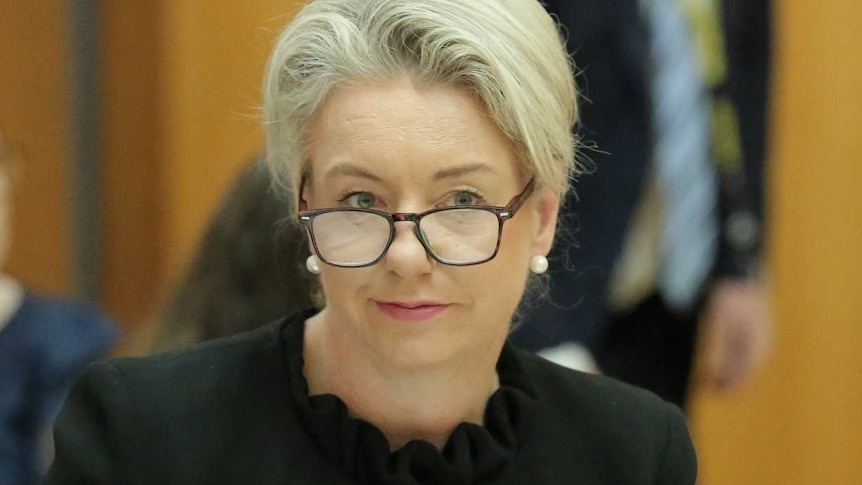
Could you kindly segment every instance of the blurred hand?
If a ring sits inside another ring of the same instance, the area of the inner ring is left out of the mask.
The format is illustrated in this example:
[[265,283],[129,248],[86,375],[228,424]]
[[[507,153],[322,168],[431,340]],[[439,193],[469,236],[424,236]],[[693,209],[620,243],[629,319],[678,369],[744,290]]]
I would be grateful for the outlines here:
[[752,279],[723,279],[715,284],[707,304],[704,323],[706,328],[704,347],[705,364],[703,371],[707,385],[722,392],[735,390],[750,379],[763,364],[771,349],[772,343],[772,328],[765,286],[761,281]]

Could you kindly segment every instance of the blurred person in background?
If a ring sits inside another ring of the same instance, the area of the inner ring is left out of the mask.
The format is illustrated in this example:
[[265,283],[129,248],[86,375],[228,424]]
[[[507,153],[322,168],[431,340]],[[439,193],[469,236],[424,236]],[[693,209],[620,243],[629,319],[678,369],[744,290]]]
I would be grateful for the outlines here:
[[[0,485],[30,485],[38,483],[53,454],[50,432],[54,417],[71,385],[89,362],[104,355],[117,336],[114,325],[99,311],[91,306],[38,295],[26,289],[13,277],[0,271]],[[10,242],[12,179],[21,167],[0,132],[0,268],[5,260]]]
[[568,47],[580,69],[579,81],[584,91],[580,132],[599,149],[588,152],[595,164],[594,172],[583,177],[569,197],[560,221],[577,244],[557,244],[551,254],[551,303],[534,310],[535,325],[522,325],[512,340],[527,349],[539,351],[563,363],[576,361],[568,356],[583,346],[590,350],[602,372],[646,388],[680,405],[686,404],[697,337],[705,340],[705,378],[715,389],[730,390],[745,382],[764,360],[769,347],[770,325],[762,272],[763,204],[762,200],[771,33],[768,0],[548,0],[547,6],[568,29]]
[[305,260],[309,254],[306,236],[302,228],[288,220],[289,212],[288,199],[277,194],[266,166],[256,159],[243,169],[215,211],[199,243],[188,270],[178,285],[157,323],[149,350],[161,351],[179,348],[194,343],[244,332],[258,327],[298,310],[312,305],[313,278],[305,269]]

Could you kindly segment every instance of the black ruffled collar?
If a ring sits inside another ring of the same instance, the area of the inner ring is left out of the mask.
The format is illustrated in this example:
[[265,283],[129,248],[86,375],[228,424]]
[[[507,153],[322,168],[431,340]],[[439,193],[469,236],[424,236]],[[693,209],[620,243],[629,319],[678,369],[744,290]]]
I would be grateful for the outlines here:
[[350,416],[344,403],[333,394],[309,396],[307,382],[304,376],[303,341],[305,320],[314,314],[314,309],[293,314],[283,329],[283,341],[288,367],[291,397],[298,411],[303,427],[329,461],[347,475],[361,484],[391,485],[467,485],[502,474],[527,439],[528,423],[536,407],[537,393],[520,363],[516,350],[507,342],[496,365],[501,387],[490,396],[485,412],[484,427],[469,422],[458,425],[441,451],[427,441],[413,440],[392,453],[382,432],[371,423]]

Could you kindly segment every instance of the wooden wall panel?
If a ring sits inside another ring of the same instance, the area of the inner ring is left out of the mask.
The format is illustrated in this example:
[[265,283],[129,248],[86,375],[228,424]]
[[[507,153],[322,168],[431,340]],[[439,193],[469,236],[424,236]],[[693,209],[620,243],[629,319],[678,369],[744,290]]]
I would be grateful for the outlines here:
[[743,485],[857,484],[862,473],[862,340],[862,254],[862,191],[858,188],[862,175],[862,60],[857,51],[862,42],[862,4],[855,0],[835,0],[815,6],[805,2],[776,2],[778,23],[778,54],[771,187],[771,263],[777,342],[774,357],[760,378],[740,394],[721,398],[704,393],[697,399],[694,424],[702,459],[703,483]]
[[185,264],[212,210],[240,167],[263,148],[263,137],[259,111],[263,70],[275,36],[291,18],[295,2],[268,0],[241,2],[211,2],[202,0],[166,3],[164,25],[165,63],[161,83],[163,94],[165,153],[165,203],[169,208],[165,222],[166,238],[166,261],[169,278],[175,277]]
[[144,321],[153,309],[161,289],[164,274],[163,249],[163,182],[164,170],[162,157],[164,141],[160,127],[164,124],[159,106],[158,80],[161,76],[160,2],[144,0],[128,0],[121,2],[101,2],[102,16],[102,134],[104,158],[102,223],[104,235],[102,294],[108,310],[125,328],[131,328]]
[[256,0],[243,2],[190,0],[163,2],[131,0],[120,2],[103,2],[104,86],[104,135],[107,164],[105,172],[105,264],[104,289],[107,306],[129,331],[147,325],[185,267],[213,209],[239,168],[263,147],[263,137],[258,110],[263,67],[276,34],[289,20],[297,6],[294,1]]
[[69,116],[70,66],[68,42],[70,36],[66,1],[28,2],[0,0],[0,124],[8,143],[21,154],[21,172],[14,189],[10,252],[4,269],[34,290],[59,294],[74,294],[74,277],[70,180],[71,152]]

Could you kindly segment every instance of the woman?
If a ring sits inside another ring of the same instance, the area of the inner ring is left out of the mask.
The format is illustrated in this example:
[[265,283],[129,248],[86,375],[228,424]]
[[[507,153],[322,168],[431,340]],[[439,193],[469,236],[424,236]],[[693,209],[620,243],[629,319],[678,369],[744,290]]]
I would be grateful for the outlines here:
[[531,273],[545,272],[561,194],[566,191],[575,155],[571,131],[576,115],[572,73],[555,24],[536,0],[317,0],[303,9],[277,42],[269,67],[264,93],[270,165],[278,182],[294,191],[299,222],[307,228],[314,255],[307,260],[308,271],[318,274],[327,302],[322,310],[308,310],[254,332],[151,358],[100,363],[89,370],[71,397],[56,434],[58,453],[52,483],[525,484],[692,484],[695,478],[694,454],[681,412],[652,395],[605,378],[580,374],[511,348],[505,339]]

